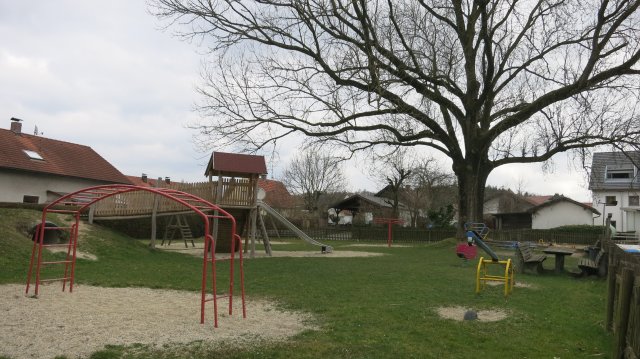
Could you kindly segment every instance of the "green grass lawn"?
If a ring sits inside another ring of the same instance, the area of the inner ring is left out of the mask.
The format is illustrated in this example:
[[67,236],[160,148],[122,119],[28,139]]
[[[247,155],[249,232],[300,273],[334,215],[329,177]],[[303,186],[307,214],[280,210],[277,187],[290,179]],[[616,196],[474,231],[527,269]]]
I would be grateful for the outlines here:
[[[603,329],[606,282],[593,278],[576,279],[565,275],[519,275],[516,281],[530,286],[515,288],[512,295],[505,299],[501,287],[490,286],[479,295],[475,294],[475,262],[464,264],[454,254],[455,241],[444,241],[436,244],[405,247],[345,247],[353,242],[327,242],[337,250],[380,252],[386,256],[349,258],[314,258],[264,258],[245,261],[246,290],[249,300],[256,298],[275,300],[283,307],[312,313],[320,326],[319,330],[305,332],[285,342],[241,350],[221,347],[204,352],[177,355],[174,351],[136,350],[134,355],[118,345],[95,353],[92,358],[140,357],[264,358],[555,358],[609,357],[612,337]],[[201,260],[184,254],[150,250],[142,243],[101,227],[92,227],[79,249],[98,255],[99,261],[78,260],[76,274],[77,283],[115,287],[140,286],[200,291]],[[30,210],[0,209],[0,267],[0,283],[21,283],[25,281],[31,243],[21,232],[32,221],[36,221],[41,214]],[[497,322],[455,321],[440,318],[435,309],[447,306],[462,306],[476,310],[502,310],[508,312],[508,318]],[[318,250],[291,238],[292,244],[273,244],[273,250]],[[219,280],[224,283],[227,264],[220,263]],[[566,267],[575,269],[575,259],[567,258]],[[549,257],[544,267],[551,269],[554,259]]]

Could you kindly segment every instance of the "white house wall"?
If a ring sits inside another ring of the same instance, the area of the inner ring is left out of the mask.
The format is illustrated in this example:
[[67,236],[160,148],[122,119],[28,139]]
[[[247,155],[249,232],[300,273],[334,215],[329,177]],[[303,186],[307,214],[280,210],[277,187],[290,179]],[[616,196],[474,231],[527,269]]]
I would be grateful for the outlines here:
[[569,202],[558,202],[554,204],[540,208],[539,210],[532,214],[532,229],[548,229],[568,225],[590,225],[593,223],[591,211],[580,206]]
[[57,199],[52,197],[47,198],[47,191],[52,191],[60,193],[70,193],[87,187],[105,184],[104,182],[68,177],[44,175],[40,174],[21,172],[2,172],[0,175],[0,202],[22,203],[25,195],[38,197],[38,203],[43,203]]
[[483,213],[486,214],[495,214],[499,213],[499,211],[500,197],[495,197],[484,202],[483,207]]
[[[640,214],[632,212],[624,211],[623,208],[630,208],[628,199],[629,195],[638,195],[638,191],[593,191],[593,207],[602,213],[601,217],[594,218],[594,224],[598,225],[602,225],[604,220],[610,212],[612,215],[611,221],[615,221],[615,227],[620,231],[640,231]],[[615,196],[617,203],[615,206],[604,206],[605,200],[607,196]]]

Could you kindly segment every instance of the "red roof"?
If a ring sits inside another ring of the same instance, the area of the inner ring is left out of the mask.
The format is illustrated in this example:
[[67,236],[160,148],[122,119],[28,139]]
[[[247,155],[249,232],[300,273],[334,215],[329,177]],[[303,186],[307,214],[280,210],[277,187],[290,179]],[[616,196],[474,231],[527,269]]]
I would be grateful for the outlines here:
[[213,171],[212,175],[216,175],[221,172],[223,175],[254,174],[263,175],[268,174],[264,157],[265,156],[218,152],[214,152],[207,166],[205,175],[209,175]]
[[156,185],[157,179],[147,178],[146,182],[142,180],[143,179],[139,176],[134,176],[128,175],[126,176],[133,185],[144,187],[156,187]]
[[546,195],[544,196],[528,196],[524,197],[526,201],[527,201],[535,206],[541,205],[542,204],[546,202],[551,198],[554,197],[550,195]]
[[279,181],[274,180],[262,179],[258,179],[258,187],[264,190],[266,194],[264,201],[265,203],[274,208],[295,208],[295,201],[294,197],[290,194],[283,183]]
[[[117,183],[130,184],[129,180],[114,167],[90,147],[22,133],[17,134],[10,130],[0,129],[0,168],[42,173],[103,181],[107,183]],[[23,150],[33,151],[38,154],[43,160],[33,159]]]

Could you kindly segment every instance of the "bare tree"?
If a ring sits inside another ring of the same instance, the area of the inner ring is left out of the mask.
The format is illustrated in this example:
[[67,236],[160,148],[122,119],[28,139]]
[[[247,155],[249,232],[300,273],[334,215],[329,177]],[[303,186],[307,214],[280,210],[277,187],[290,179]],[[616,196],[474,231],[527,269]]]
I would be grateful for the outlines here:
[[405,149],[398,149],[390,153],[376,154],[373,166],[370,170],[375,178],[384,185],[382,192],[384,198],[386,198],[386,202],[392,206],[392,216],[399,217],[399,206],[404,195],[405,188],[413,173],[413,167],[415,159],[413,154]]
[[408,182],[408,186],[405,186],[402,195],[402,200],[408,207],[411,213],[412,226],[416,227],[418,223],[418,219],[420,215],[425,215],[432,211],[436,211],[443,207],[454,203],[456,194],[451,191],[454,181],[454,174],[442,168],[438,161],[431,157],[420,160],[412,170],[413,174]]
[[440,151],[452,160],[452,169],[459,183],[459,222],[482,220],[482,202],[486,179],[493,169],[507,164],[542,162],[564,151],[588,152],[595,147],[609,144],[620,148],[639,143],[640,125],[638,113],[640,41],[640,0],[591,1],[575,0],[431,0],[331,0],[217,0],[153,0],[153,11],[161,18],[170,18],[185,38],[196,38],[211,49],[211,65],[206,68],[201,110],[206,121],[198,125],[204,139],[215,145],[232,142],[259,148],[293,134],[304,134],[311,141],[338,143],[352,152],[381,145],[422,146]]
[[305,208],[310,212],[316,212],[319,208],[322,197],[335,192],[344,191],[345,179],[340,159],[322,153],[316,150],[310,149],[302,153],[293,159],[284,172],[284,176],[283,181],[289,189],[303,198]]

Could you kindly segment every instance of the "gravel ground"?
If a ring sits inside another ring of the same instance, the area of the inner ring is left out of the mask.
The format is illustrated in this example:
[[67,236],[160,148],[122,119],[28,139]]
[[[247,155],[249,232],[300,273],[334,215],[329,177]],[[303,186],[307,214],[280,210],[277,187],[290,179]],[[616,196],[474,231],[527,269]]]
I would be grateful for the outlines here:
[[228,315],[226,299],[219,300],[219,328],[213,327],[213,306],[208,302],[205,325],[200,325],[200,294],[195,292],[138,288],[110,288],[76,285],[72,294],[62,292],[60,283],[41,286],[39,299],[24,296],[24,284],[0,285],[0,354],[16,359],[29,358],[52,358],[58,355],[65,355],[70,358],[83,358],[109,344],[124,345],[139,343],[154,346],[160,346],[201,341],[213,345],[221,343],[245,346],[266,341],[282,341],[307,329],[317,329],[310,323],[314,320],[307,314],[278,310],[276,303],[247,300],[247,319],[242,318],[240,296],[235,297],[233,317]]

